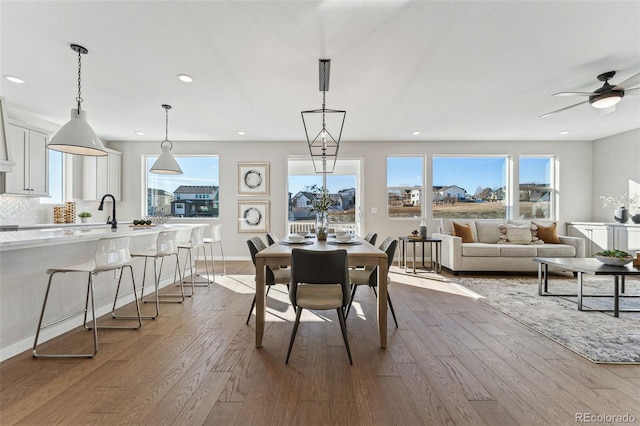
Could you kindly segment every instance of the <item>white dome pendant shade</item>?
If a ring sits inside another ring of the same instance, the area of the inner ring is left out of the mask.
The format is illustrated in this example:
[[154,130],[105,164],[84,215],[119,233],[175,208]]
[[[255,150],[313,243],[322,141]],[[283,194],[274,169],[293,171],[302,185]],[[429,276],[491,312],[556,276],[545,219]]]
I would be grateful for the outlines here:
[[66,153],[88,156],[104,156],[108,155],[102,142],[93,130],[89,125],[86,119],[87,114],[85,110],[71,109],[71,120],[66,123],[50,141],[47,145],[47,148]]
[[87,122],[87,115],[86,111],[81,110],[81,104],[83,100],[81,96],[81,55],[89,53],[87,49],[81,46],[75,44],[71,44],[71,49],[78,53],[78,85],[77,108],[71,110],[71,119],[56,134],[47,145],[47,148],[65,153],[87,156],[106,156],[108,154],[102,142]]
[[[168,138],[168,111],[172,106],[164,104],[161,106],[165,109],[166,117],[166,127],[165,140],[162,141],[161,146],[162,152],[148,172],[159,174],[169,174],[173,175],[184,174],[175,158],[171,153],[171,150],[173,146],[172,142]],[[164,144],[168,142],[168,145]]]

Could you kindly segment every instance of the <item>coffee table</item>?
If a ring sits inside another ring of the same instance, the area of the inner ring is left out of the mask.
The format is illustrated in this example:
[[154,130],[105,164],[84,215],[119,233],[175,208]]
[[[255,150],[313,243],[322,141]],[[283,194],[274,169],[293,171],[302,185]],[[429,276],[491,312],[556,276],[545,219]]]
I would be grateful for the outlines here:
[[[640,309],[619,309],[619,297],[640,297],[640,295],[625,295],[625,276],[640,275],[640,268],[634,267],[631,263],[624,266],[612,266],[606,265],[594,258],[558,258],[534,257],[533,260],[539,263],[538,268],[538,294],[541,296],[568,296],[577,297],[577,302],[578,310],[587,311],[614,312],[614,317],[619,317],[619,312],[640,312]],[[576,294],[564,294],[550,293],[548,290],[548,269],[549,265],[568,271],[576,273],[578,286]],[[614,282],[614,294],[583,294],[583,273],[595,275],[609,275],[614,277],[613,284]],[[613,297],[614,301],[614,309],[596,309],[584,308],[582,301],[583,297]]]

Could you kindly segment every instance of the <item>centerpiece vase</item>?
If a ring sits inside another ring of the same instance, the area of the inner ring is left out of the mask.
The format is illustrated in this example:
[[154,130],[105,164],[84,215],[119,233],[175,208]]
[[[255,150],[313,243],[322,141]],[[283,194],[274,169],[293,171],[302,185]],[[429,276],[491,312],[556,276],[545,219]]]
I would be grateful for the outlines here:
[[620,207],[614,211],[614,218],[617,222],[622,223],[626,223],[628,220],[628,212],[627,208],[624,207]]
[[315,226],[317,239],[320,241],[326,241],[329,229],[329,216],[327,212],[317,212],[315,219]]

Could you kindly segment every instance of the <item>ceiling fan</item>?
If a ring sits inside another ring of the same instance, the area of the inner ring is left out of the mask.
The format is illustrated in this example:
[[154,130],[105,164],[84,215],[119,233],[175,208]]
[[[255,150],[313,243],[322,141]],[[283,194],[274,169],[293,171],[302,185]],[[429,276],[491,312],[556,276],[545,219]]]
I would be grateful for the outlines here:
[[597,80],[604,82],[603,86],[592,92],[561,92],[553,94],[552,96],[589,96],[588,100],[541,115],[539,118],[545,118],[556,113],[584,104],[588,102],[594,107],[600,109],[608,108],[612,107],[616,104],[627,94],[639,94],[640,87],[632,88],[634,86],[640,84],[640,73],[639,73],[616,85],[609,84],[608,80],[614,77],[616,73],[615,71],[611,71],[598,75]]

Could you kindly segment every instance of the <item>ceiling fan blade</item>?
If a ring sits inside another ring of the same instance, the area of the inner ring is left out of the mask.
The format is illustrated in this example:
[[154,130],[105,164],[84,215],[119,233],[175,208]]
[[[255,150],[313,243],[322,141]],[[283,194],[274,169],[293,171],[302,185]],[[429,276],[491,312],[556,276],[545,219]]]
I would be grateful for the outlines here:
[[628,89],[625,90],[625,95],[639,95],[640,93],[640,87],[636,88]]
[[597,95],[597,93],[589,92],[561,92],[551,95],[554,96],[590,96]]
[[570,109],[583,104],[588,103],[588,100],[566,107],[565,107],[561,109],[544,114],[538,117],[541,118],[545,118],[556,113],[569,109]]
[[640,73],[638,73],[633,76],[622,82],[617,85],[616,88],[620,87],[625,90],[638,84],[640,84]]

